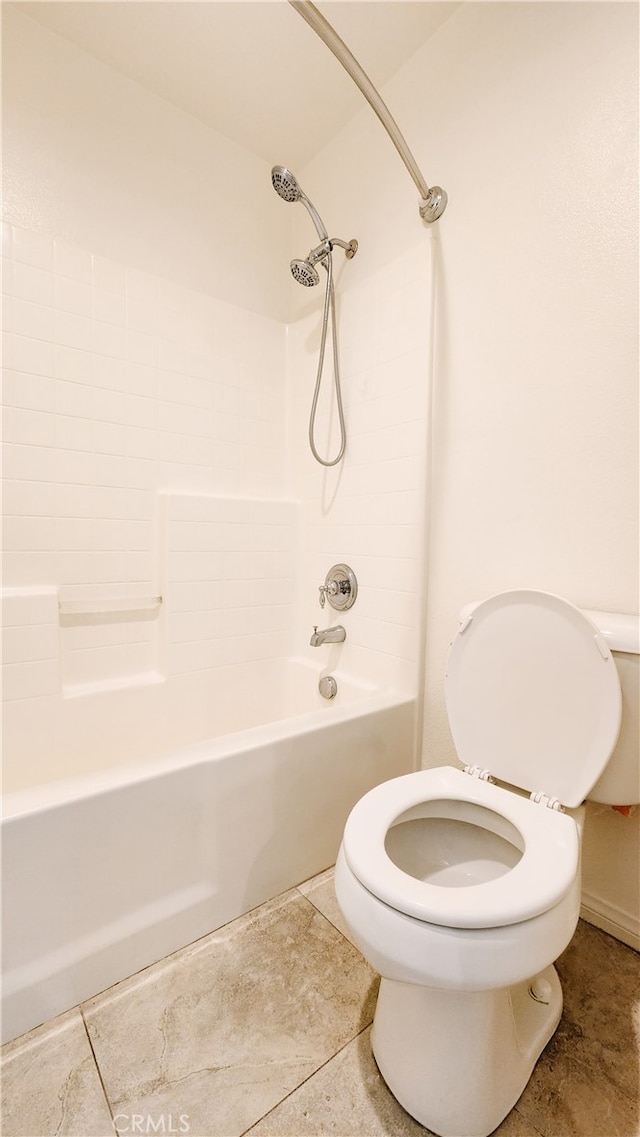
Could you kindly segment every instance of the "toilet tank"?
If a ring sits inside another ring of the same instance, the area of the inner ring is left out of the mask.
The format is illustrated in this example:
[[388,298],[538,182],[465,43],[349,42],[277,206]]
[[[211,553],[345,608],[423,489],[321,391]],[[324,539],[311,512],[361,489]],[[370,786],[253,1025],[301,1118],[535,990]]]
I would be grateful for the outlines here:
[[622,719],[619,739],[605,770],[588,795],[588,800],[604,804],[617,805],[640,804],[640,616],[589,610],[583,610],[585,615],[597,626],[610,649],[617,666],[622,692]]

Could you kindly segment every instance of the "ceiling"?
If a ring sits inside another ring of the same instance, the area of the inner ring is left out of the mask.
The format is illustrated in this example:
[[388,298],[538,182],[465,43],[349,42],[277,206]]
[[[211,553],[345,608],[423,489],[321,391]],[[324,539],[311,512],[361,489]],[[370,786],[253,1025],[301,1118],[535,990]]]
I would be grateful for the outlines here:
[[[364,98],[333,55],[286,0],[224,0],[160,2],[103,2],[99,0],[28,0],[14,6],[68,40],[269,162],[275,160],[301,169],[364,104]],[[317,5],[345,42],[379,90],[460,4],[435,0],[353,0],[327,0]]]

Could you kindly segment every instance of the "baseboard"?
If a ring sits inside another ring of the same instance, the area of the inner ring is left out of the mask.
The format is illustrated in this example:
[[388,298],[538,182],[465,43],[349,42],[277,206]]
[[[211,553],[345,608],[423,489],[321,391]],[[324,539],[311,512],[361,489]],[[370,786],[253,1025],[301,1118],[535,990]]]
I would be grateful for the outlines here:
[[581,917],[588,922],[601,929],[622,942],[640,952],[640,922],[637,916],[605,901],[600,897],[582,891]]

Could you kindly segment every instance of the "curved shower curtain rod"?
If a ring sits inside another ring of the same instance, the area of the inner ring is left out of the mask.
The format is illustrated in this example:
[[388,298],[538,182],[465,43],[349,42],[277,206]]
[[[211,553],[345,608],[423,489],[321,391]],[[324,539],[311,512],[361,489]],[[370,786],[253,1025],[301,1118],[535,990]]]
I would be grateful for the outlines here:
[[313,29],[329,48],[350,75],[382,123],[399,153],[421,196],[419,210],[422,220],[430,223],[438,219],[447,207],[447,193],[438,186],[429,188],[401,132],[380,95],[352,53],[330,24],[310,0],[288,0],[291,5]]

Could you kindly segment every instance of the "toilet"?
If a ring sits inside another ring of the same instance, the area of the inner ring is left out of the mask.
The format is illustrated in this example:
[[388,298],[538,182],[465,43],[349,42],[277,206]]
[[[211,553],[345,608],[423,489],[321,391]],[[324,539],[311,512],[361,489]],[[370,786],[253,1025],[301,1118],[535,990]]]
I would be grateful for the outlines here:
[[563,995],[553,962],[571,941],[580,914],[580,851],[586,798],[624,805],[639,802],[637,745],[616,756],[604,774],[616,747],[622,718],[621,673],[611,651],[638,655],[637,617],[583,612],[558,596],[531,590],[505,592],[465,609],[450,649],[445,684],[447,710],[461,770],[447,765],[402,776],[375,787],[356,804],[347,820],[335,872],[336,897],[356,944],[382,978],[373,1025],[372,1048],[379,1070],[397,1100],[416,1120],[441,1137],[488,1137],[521,1095],[540,1053],[558,1027]]

